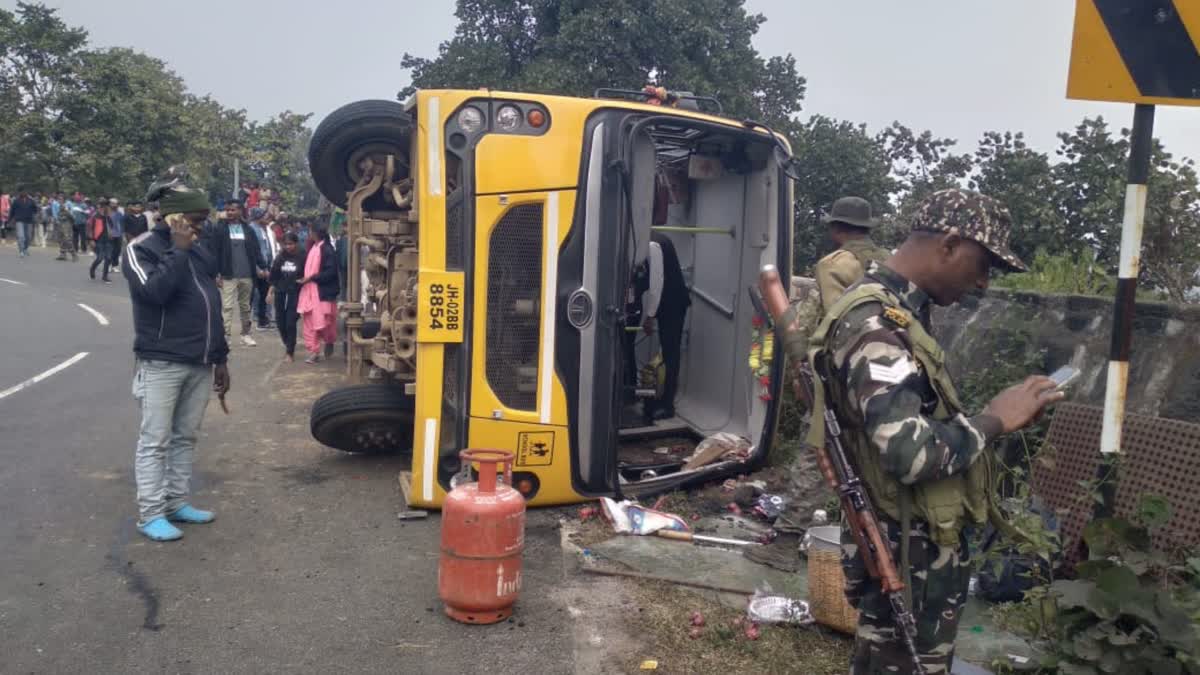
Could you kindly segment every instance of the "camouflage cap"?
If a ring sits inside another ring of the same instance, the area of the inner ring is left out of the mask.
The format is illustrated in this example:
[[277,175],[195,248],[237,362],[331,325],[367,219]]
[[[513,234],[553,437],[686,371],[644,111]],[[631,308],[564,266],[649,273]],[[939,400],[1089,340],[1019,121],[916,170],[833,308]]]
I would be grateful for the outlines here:
[[1009,249],[1009,238],[1012,227],[1011,215],[1006,207],[996,200],[981,193],[955,188],[936,191],[920,204],[911,219],[911,229],[948,232],[955,228],[961,236],[977,242],[993,254],[993,265],[1011,271],[1027,271],[1027,266]]

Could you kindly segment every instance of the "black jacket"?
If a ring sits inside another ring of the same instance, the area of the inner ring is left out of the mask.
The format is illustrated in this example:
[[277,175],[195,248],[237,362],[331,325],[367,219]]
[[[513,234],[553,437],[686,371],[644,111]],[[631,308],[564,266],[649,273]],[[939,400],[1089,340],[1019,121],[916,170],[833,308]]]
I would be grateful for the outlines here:
[[275,258],[269,276],[269,281],[278,293],[295,293],[298,289],[297,280],[302,277],[305,263],[304,258],[298,251],[292,256],[282,250]]
[[136,215],[130,214],[126,214],[123,218],[122,229],[126,239],[133,239],[147,231],[149,224],[145,214],[140,214]]
[[[657,314],[658,318],[682,318],[691,304],[689,290],[684,277],[676,250],[670,239],[656,232],[651,235],[651,241],[658,244],[662,253],[663,277],[663,286]],[[627,313],[638,321],[642,321],[642,296],[650,287],[649,262],[645,261],[635,268],[632,283],[634,294],[634,300],[627,308]]]
[[17,197],[11,201],[9,218],[13,222],[18,222],[30,224],[35,222],[35,218],[38,211],[38,203],[32,198],[25,198]]
[[224,334],[220,291],[214,282],[217,269],[216,258],[204,242],[196,242],[187,253],[173,247],[169,228],[163,224],[133,239],[127,247],[122,264],[122,272],[128,281],[132,301],[135,331],[134,352],[140,358],[195,364],[224,364],[229,350]]
[[[218,272],[223,279],[233,279],[232,247],[233,243],[229,233],[229,223],[222,221],[206,229],[206,233],[211,241],[211,247],[216,256],[217,268]],[[255,278],[253,273],[257,270],[267,270],[267,262],[263,260],[261,250],[255,233],[248,223],[240,223],[245,237],[243,243],[246,249],[247,258],[251,266],[251,278]]]
[[318,284],[319,300],[324,301],[337,301],[339,294],[339,283],[336,252],[328,240],[320,241],[321,253],[321,262],[319,270],[313,280]]

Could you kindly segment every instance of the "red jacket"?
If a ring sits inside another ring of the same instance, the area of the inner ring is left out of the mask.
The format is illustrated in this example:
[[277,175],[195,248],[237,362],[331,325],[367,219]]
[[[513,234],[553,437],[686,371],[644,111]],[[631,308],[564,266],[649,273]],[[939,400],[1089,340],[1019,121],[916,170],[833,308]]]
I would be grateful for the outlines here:
[[105,236],[107,229],[106,217],[97,213],[91,217],[89,221],[90,225],[90,231],[91,239],[95,241],[99,240]]

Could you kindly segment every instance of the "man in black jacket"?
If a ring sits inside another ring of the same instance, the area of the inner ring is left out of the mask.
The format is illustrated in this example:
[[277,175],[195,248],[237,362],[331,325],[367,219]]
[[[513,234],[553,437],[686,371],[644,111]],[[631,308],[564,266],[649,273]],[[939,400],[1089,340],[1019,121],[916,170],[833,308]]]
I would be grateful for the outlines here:
[[9,221],[14,224],[17,236],[18,250],[18,257],[28,257],[28,249],[33,237],[33,229],[38,210],[38,204],[27,191],[21,191],[16,199],[12,202],[9,217]]
[[136,238],[149,229],[149,223],[147,217],[144,213],[144,208],[142,202],[137,200],[129,200],[126,205],[126,210],[122,220],[123,225],[122,229],[124,238],[127,242]]
[[216,224],[211,230],[212,242],[217,259],[219,274],[217,283],[221,290],[223,315],[226,339],[231,337],[235,306],[239,312],[241,320],[241,343],[246,346],[256,346],[256,342],[251,336],[251,298],[256,278],[265,279],[268,271],[267,263],[262,257],[261,249],[254,231],[244,220],[242,205],[238,200],[232,199],[226,203],[224,220]]
[[138,531],[154,541],[181,539],[183,533],[171,522],[208,523],[214,519],[214,513],[193,507],[188,501],[194,449],[212,388],[222,400],[231,385],[226,363],[228,351],[220,309],[220,292],[216,286],[217,259],[198,239],[210,208],[204,193],[187,188],[177,179],[166,184],[156,183],[146,201],[158,201],[165,221],[129,242],[121,269],[129,284],[134,316],[136,369],[132,390],[142,409],[135,464],[139,516]]

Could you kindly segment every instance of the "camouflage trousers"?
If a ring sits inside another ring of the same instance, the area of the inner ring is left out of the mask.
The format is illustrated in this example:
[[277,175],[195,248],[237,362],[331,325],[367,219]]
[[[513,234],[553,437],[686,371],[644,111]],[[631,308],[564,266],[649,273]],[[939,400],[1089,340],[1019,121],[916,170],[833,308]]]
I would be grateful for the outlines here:
[[[912,606],[908,608],[915,618],[917,629],[916,648],[925,674],[948,674],[951,668],[957,630],[967,596],[971,568],[965,542],[961,537],[958,548],[940,547],[931,540],[925,522],[914,521],[910,539],[909,561],[911,572]],[[845,574],[847,599],[860,613],[850,671],[853,675],[875,675],[881,673],[913,673],[912,660],[904,641],[897,636],[891,606],[878,581],[869,577],[850,532],[842,528],[842,561]],[[897,567],[901,567],[899,524],[881,515],[881,527],[885,529]]]
[[64,258],[69,254],[73,256],[76,254],[73,235],[73,222],[60,220],[55,225],[57,229],[59,238],[59,257]]

